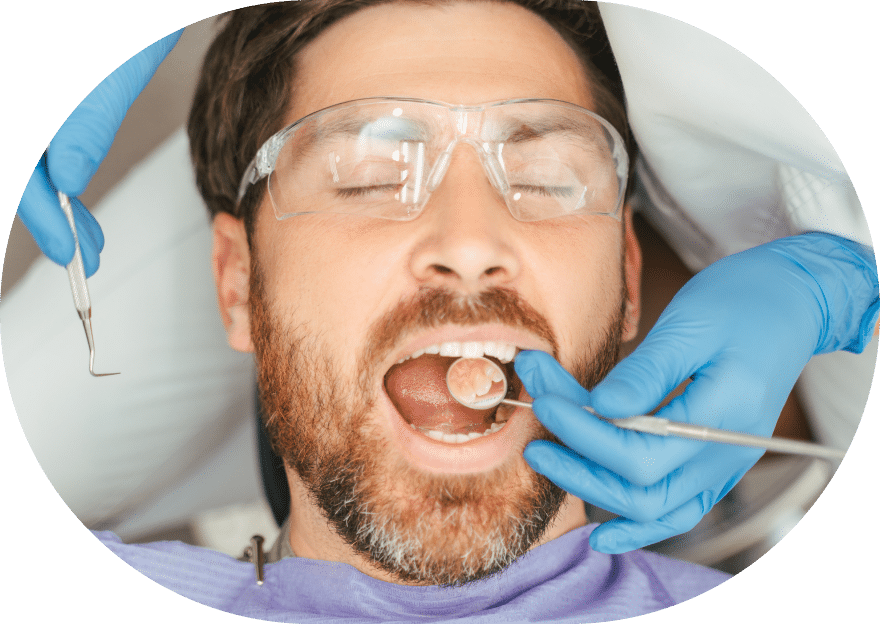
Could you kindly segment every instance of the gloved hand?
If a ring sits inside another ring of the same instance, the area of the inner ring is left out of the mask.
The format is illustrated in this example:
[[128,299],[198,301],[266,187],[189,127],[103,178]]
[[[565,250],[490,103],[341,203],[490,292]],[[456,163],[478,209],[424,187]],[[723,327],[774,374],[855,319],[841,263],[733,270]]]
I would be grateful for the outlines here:
[[83,192],[106,155],[127,111],[181,36],[183,29],[153,44],[127,61],[97,86],[64,122],[37,166],[25,189],[17,213],[45,255],[62,266],[67,265],[74,256],[74,240],[70,228],[54,191],[59,190],[70,196],[87,278],[98,270],[100,252],[104,244],[103,232],[95,219],[76,197]]
[[592,549],[615,554],[639,548],[690,530],[760,457],[763,450],[639,433],[621,429],[595,418],[580,407],[587,404],[606,417],[617,418],[647,413],[684,380],[693,378],[684,393],[658,412],[657,417],[765,436],[772,435],[778,416],[801,371],[813,354],[842,350],[861,352],[872,337],[879,310],[877,269],[870,249],[831,235],[812,233],[781,239],[720,260],[693,277],[672,300],[642,344],[589,393],[550,356],[540,352],[520,352],[514,367],[533,400],[536,417],[568,447],[538,440],[528,445],[523,455],[531,467],[577,497],[620,516],[595,528],[590,539]]

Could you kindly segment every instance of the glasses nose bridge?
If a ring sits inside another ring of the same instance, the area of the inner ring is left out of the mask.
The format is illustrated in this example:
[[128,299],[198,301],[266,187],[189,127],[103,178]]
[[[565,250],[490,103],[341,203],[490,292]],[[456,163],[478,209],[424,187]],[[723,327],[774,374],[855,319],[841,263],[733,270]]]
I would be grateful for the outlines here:
[[467,136],[478,136],[481,128],[486,109],[485,106],[449,106],[448,110],[454,123],[457,141],[462,139]]
[[492,185],[504,196],[509,189],[504,172],[503,164],[500,158],[500,153],[496,155],[492,150],[493,143],[481,140],[480,136],[485,115],[485,107],[472,107],[458,106],[449,108],[455,131],[454,138],[443,151],[433,172],[430,176],[427,186],[429,192],[433,192],[443,180],[447,171],[456,147],[462,143],[469,145],[474,149],[478,156],[484,171]]

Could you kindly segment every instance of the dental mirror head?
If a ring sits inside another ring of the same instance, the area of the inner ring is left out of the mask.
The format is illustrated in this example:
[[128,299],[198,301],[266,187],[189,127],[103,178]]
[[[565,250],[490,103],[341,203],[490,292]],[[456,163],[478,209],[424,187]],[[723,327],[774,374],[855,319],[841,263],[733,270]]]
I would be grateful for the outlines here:
[[500,404],[504,399],[507,393],[508,383],[505,373],[499,365],[485,357],[463,358],[458,359],[451,364],[447,372],[446,379],[447,387],[451,396],[457,401],[466,407],[479,410],[490,409]]

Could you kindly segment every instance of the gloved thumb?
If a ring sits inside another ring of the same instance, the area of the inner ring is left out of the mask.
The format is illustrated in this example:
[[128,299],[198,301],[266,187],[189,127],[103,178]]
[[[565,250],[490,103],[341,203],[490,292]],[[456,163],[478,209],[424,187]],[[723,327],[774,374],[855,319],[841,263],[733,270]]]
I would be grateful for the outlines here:
[[550,355],[539,351],[523,351],[517,357],[514,363],[515,370],[529,395],[534,398],[546,394],[556,395],[582,406],[590,406],[590,393],[580,385],[577,380]]

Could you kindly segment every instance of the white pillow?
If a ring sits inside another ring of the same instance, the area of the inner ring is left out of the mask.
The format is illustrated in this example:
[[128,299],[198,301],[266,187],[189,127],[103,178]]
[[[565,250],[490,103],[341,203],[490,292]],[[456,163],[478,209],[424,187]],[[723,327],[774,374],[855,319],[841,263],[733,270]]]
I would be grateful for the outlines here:
[[811,231],[830,232],[870,246],[869,228],[851,183],[835,151],[809,114],[779,82],[741,53],[720,40],[683,22],[646,10],[602,2],[601,13],[624,84],[630,123],[641,151],[640,180],[652,201],[642,207],[693,271],[725,256],[781,237]]

